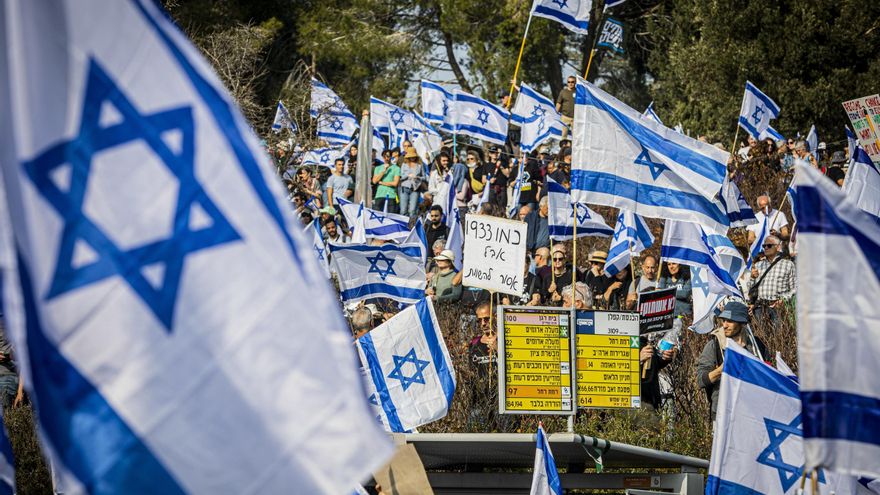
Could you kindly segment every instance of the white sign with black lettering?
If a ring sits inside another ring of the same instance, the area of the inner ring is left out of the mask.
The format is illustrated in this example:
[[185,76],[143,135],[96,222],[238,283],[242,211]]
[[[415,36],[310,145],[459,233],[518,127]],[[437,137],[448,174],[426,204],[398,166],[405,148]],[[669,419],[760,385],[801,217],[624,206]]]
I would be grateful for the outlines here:
[[488,216],[471,214],[467,215],[463,259],[463,285],[506,294],[519,295],[523,290],[525,266],[527,225],[523,222]]

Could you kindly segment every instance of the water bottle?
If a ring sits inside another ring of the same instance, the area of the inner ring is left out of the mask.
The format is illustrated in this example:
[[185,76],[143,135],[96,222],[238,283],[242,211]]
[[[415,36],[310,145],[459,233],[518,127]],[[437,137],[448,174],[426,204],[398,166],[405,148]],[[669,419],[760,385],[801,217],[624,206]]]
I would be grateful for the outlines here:
[[666,333],[659,343],[658,348],[660,352],[663,352],[671,350],[679,344],[680,338],[680,333],[683,325],[681,315],[674,320],[672,329],[666,332]]

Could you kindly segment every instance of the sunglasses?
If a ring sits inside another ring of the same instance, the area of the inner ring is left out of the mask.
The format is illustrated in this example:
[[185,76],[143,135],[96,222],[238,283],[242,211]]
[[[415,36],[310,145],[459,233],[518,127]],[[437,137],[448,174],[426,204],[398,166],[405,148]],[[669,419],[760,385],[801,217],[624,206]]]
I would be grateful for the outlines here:
[[465,160],[469,161],[473,161],[477,160],[473,157],[467,157],[467,159]]
[[565,258],[563,257],[555,257],[554,256],[553,261],[564,261]]
[[766,249],[769,248],[776,247],[777,245],[778,244],[767,243],[766,244],[762,244],[762,247]]

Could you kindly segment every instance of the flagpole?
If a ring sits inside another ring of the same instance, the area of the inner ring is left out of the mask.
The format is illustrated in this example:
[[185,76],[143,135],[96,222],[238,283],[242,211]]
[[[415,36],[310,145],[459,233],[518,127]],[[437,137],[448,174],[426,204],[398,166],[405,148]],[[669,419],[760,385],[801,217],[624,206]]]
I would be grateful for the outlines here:
[[[731,153],[735,158],[736,154],[736,145],[738,137],[738,133],[740,129],[739,121],[737,120],[736,130],[731,149]],[[736,164],[736,161],[734,157],[734,164]]]
[[513,78],[511,82],[511,88],[509,92],[508,100],[506,104],[506,108],[509,109],[513,98],[513,93],[516,87],[516,83],[519,71],[529,29],[532,18],[532,14],[531,9],[530,11],[520,49],[516,64]]
[[592,61],[597,51],[597,45],[598,39],[601,35],[602,24],[604,23],[605,6],[603,4],[603,8],[600,15],[596,26],[596,30],[593,42],[593,44],[588,61],[584,76],[584,80],[588,80],[589,73],[591,68]]

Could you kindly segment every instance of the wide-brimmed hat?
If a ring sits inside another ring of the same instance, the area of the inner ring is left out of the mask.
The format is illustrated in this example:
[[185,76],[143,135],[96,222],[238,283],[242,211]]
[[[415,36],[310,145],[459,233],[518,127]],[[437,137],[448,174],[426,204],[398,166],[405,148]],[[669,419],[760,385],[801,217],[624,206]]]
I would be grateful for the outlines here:
[[443,260],[451,262],[454,262],[455,256],[455,254],[450,250],[447,249],[442,251],[439,255],[435,257],[435,261]]
[[417,152],[414,147],[408,147],[406,151],[405,158],[406,159],[414,159],[419,160],[420,158]]
[[596,250],[596,251],[591,252],[588,258],[588,262],[606,263],[607,259],[607,251]]
[[741,323],[748,323],[748,309],[746,305],[738,301],[729,301],[724,305],[724,309],[719,316],[719,318]]

